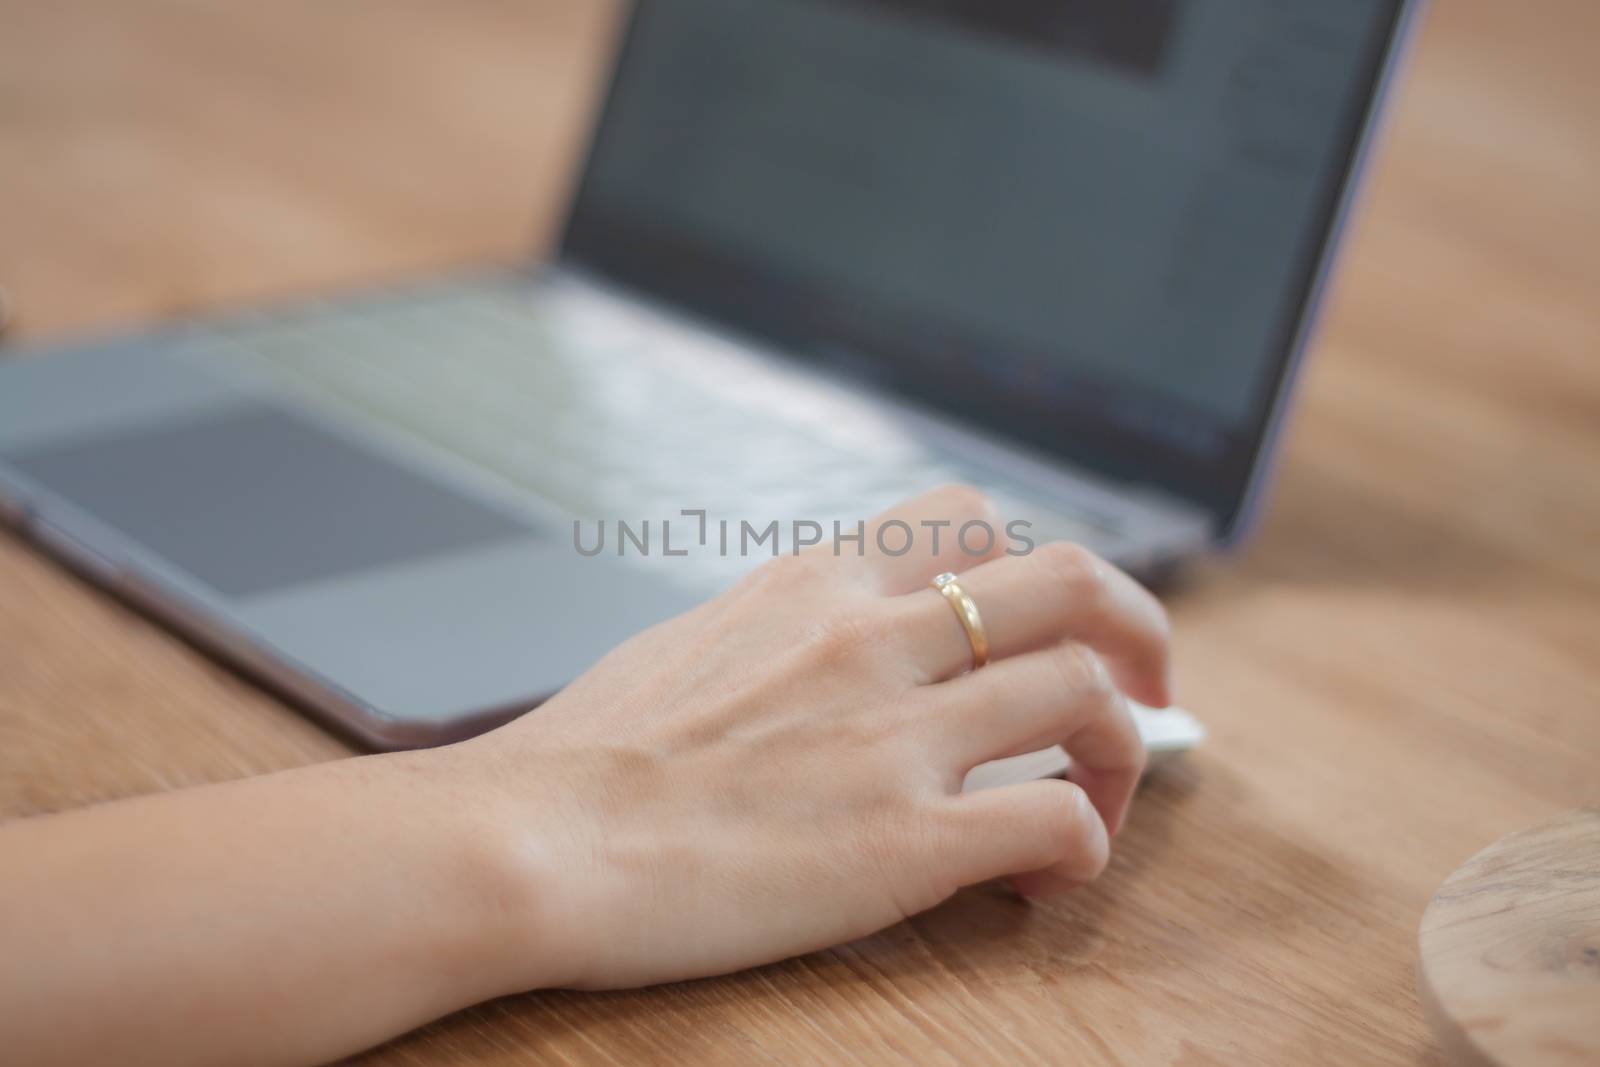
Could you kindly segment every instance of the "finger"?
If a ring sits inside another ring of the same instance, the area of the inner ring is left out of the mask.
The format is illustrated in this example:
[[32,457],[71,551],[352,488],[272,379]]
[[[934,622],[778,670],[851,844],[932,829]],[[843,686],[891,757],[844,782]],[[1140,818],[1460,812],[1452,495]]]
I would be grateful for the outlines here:
[[[1120,688],[1149,707],[1164,707],[1170,703],[1170,631],[1164,607],[1135,580],[1080,546],[1059,542],[1043,545],[1029,555],[994,559],[963,573],[961,585],[977,605],[989,640],[991,658],[999,659],[1067,641],[1085,643],[1103,656]],[[944,598],[931,589],[896,598],[904,617],[897,622],[917,657],[917,665],[931,681],[953,677],[970,667],[972,651],[969,639]]]
[[862,553],[880,591],[893,596],[926,587],[940,572],[960,573],[1001,554],[1005,548],[999,515],[992,502],[981,492],[967,485],[950,485],[934,489],[881,513],[866,524]]
[[957,840],[950,852],[954,874],[962,886],[1010,875],[1019,892],[1032,896],[1062,891],[1092,882],[1104,870],[1109,858],[1109,839],[1103,822],[1083,790],[1069,781],[1046,779],[949,798],[948,821]]
[[1071,777],[1087,794],[1113,836],[1121,829],[1145,763],[1145,749],[1126,700],[1114,684],[1100,658],[1084,646],[1068,643],[1004,660],[983,669],[934,686],[924,687],[920,699],[930,702],[924,722],[938,735],[940,752],[957,787],[969,770],[982,763],[1038,750],[1059,742],[1072,759]]

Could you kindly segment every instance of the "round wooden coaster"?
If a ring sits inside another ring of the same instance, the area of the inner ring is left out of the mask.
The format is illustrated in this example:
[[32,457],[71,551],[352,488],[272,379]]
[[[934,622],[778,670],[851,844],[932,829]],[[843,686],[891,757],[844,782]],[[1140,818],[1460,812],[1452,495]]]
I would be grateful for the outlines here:
[[1508,836],[1476,855],[1447,879],[1427,908],[1421,924],[1418,984],[1424,1010],[1445,1052],[1455,1064],[1476,1067],[1594,1067],[1600,1063],[1600,807],[1570,812],[1547,823]]

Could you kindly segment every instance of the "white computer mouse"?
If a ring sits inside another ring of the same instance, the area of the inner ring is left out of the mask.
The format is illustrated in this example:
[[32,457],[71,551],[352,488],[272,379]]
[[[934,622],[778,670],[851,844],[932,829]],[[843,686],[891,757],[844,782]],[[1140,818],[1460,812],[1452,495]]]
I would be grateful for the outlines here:
[[[1149,754],[1148,770],[1197,746],[1205,738],[1205,729],[1193,715],[1181,708],[1153,709],[1130,701],[1133,715]],[[1044,750],[981,765],[968,773],[963,790],[969,792],[1039,778],[1059,776],[1065,773],[1071,760],[1058,745]]]

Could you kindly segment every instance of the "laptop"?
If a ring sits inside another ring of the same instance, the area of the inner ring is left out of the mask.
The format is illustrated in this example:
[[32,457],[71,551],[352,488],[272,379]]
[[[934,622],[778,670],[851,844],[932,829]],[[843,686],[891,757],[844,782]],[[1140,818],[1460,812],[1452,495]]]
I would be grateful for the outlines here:
[[[0,512],[48,551],[374,748],[439,744],[489,728],[537,704],[626,637],[709,597],[763,560],[940,482],[980,484],[1038,541],[1070,538],[1143,575],[1240,540],[1259,502],[1276,433],[1410,6],[1390,0],[639,0],[628,22],[558,252],[549,259],[226,313],[126,334],[60,343],[0,365]],[[563,619],[551,628],[532,607],[554,603]],[[761,534],[731,548],[717,529]]]

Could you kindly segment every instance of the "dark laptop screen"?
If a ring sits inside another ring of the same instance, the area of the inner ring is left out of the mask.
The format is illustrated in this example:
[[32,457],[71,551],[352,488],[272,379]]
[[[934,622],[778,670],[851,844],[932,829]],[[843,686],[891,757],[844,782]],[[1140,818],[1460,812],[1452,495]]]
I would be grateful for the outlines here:
[[641,0],[634,16],[565,242],[564,256],[585,266],[1107,472],[1163,484],[1232,518],[1258,447],[1398,14],[1394,0]]

